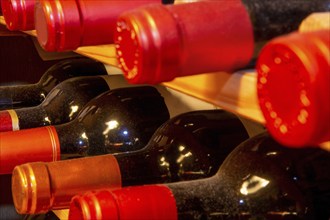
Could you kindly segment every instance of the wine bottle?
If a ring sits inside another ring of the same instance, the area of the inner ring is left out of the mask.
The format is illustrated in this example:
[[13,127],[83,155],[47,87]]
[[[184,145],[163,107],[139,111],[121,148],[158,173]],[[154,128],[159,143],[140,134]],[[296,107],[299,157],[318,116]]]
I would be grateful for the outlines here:
[[[202,110],[185,113],[172,118],[157,129],[146,146],[140,150],[123,153],[118,153],[44,163],[40,162],[28,163],[15,167],[12,180],[13,196],[16,209],[19,213],[33,213],[44,212],[50,209],[68,208],[72,196],[101,187],[109,187],[116,188],[129,185],[137,185],[145,183],[158,183],[197,179],[212,176],[216,173],[223,160],[239,143],[248,138],[247,133],[241,121],[234,114],[221,110]],[[30,183],[32,179],[35,194],[31,192]],[[33,205],[26,201],[32,201]]]
[[[41,0],[35,4],[35,26],[37,33],[37,39],[41,46],[47,51],[59,51],[74,50],[81,46],[87,46],[113,43],[113,34],[116,24],[117,17],[121,12],[135,8],[143,5],[156,3],[161,4],[162,0],[141,0],[137,1],[125,0],[117,1],[91,0],[80,0],[72,1],[60,0],[55,3],[53,0]],[[163,3],[172,2],[172,1],[163,0]]]
[[140,86],[142,87],[119,88],[108,91],[89,101],[79,113],[77,117],[70,122],[64,124],[34,128],[11,132],[0,132],[0,139],[1,143],[0,150],[0,174],[11,173],[13,168],[17,165],[28,162],[39,161],[54,161],[68,158],[136,150],[145,146],[156,129],[169,118],[169,114],[163,98],[155,88],[147,86]]
[[70,206],[69,219],[130,219],[134,218],[143,219],[270,219],[289,219],[328,220],[330,216],[330,183],[330,175],[328,171],[330,167],[330,153],[321,149],[290,149],[278,143],[265,132],[244,142],[229,154],[214,176],[204,179],[171,183],[130,187],[118,189],[105,189],[94,192],[87,192],[84,196],[78,195],[73,198]]
[[59,84],[47,95],[45,99],[40,105],[33,107],[29,107],[17,109],[13,109],[0,111],[0,132],[20,130],[25,129],[50,125],[62,124],[73,120],[78,114],[81,109],[93,98],[110,89],[109,85],[107,82],[111,76],[86,76],[84,77],[77,77],[66,80]]
[[182,4],[166,5],[157,4],[143,6],[124,12],[119,16],[114,35],[114,39],[118,61],[127,79],[132,83],[156,83],[170,81],[176,77],[218,71],[232,71],[252,65],[254,66],[253,61],[263,43],[272,38],[298,29],[300,22],[312,12],[329,10],[329,0],[303,1],[289,1],[285,0],[271,1],[258,0],[224,1],[217,1],[201,1]]
[[28,107],[32,106],[36,106],[42,103],[47,95],[56,85],[65,80],[74,77],[80,76],[103,75],[108,75],[107,70],[103,64],[97,61],[87,58],[77,58],[73,59],[68,59],[60,61],[51,67],[47,70],[36,84],[23,85],[11,86],[0,86],[0,110],[6,109]]
[[4,18],[6,23],[6,27],[10,30],[15,31],[13,30],[18,30],[22,31],[27,30],[33,30],[34,28],[34,10],[35,0],[1,0],[1,5]]
[[259,104],[266,121],[266,126],[273,137],[281,143],[288,146],[294,147],[317,146],[326,141],[330,141],[330,118],[329,114],[330,110],[330,95],[329,91],[330,83],[330,40],[329,29],[307,32],[305,33],[295,32],[275,38],[271,41],[261,50],[256,68],[258,73],[257,87]]

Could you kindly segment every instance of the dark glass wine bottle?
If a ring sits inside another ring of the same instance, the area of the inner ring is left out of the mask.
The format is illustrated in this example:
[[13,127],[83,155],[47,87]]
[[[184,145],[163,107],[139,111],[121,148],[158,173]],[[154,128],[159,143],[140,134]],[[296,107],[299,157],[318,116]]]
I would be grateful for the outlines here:
[[11,86],[0,86],[0,110],[7,109],[12,109],[26,107],[36,106],[42,103],[47,95],[56,85],[65,80],[74,77],[81,76],[102,75],[106,75],[108,74],[104,64],[101,63],[88,58],[77,58],[73,59],[69,59],[61,61],[51,67],[47,70],[36,84],[23,85]]
[[151,4],[171,3],[174,0],[141,0],[137,1],[127,0],[115,1],[93,0],[80,0],[72,1],[60,0],[55,3],[53,0],[43,0],[41,1],[37,1],[35,5],[35,27],[37,34],[37,38],[41,46],[48,51],[59,51],[74,50],[81,46],[87,46],[113,43],[113,32],[114,32],[118,15],[122,12],[128,10],[144,5]]
[[[16,209],[20,213],[27,213],[44,212],[50,209],[59,209],[68,207],[71,197],[85,191],[103,187],[117,187],[147,183],[158,183],[197,179],[213,176],[226,156],[240,143],[249,137],[241,121],[234,115],[223,110],[203,110],[185,113],[172,118],[158,128],[146,146],[140,150],[131,152],[111,154],[46,163],[29,163],[15,167],[13,174],[13,196]],[[33,178],[35,194],[30,194],[30,182]],[[25,201],[34,201],[35,207],[31,206]]]
[[37,106],[16,109],[4,110],[0,111],[0,132],[20,130],[25,129],[50,125],[62,124],[73,120],[77,116],[79,112],[90,100],[104,92],[109,90],[110,86],[108,85],[107,80],[110,80],[112,76],[84,76],[68,79],[59,84],[53,89],[49,93],[41,104]]
[[330,216],[330,152],[319,149],[306,148],[302,149],[290,149],[274,141],[266,132],[244,142],[231,152],[213,177],[190,181],[185,181],[174,183],[129,187],[113,190],[107,189],[87,193],[83,196],[77,196],[73,197],[70,208],[69,219],[106,219],[129,219],[133,218],[146,219],[269,219],[280,219],[328,220]]
[[269,39],[298,29],[300,22],[311,13],[317,11],[330,11],[329,0],[301,1],[296,1],[279,0],[275,1],[253,0],[233,1],[218,0],[214,1],[200,1],[181,4],[168,5],[156,4],[144,6],[123,13],[119,16],[114,36],[118,61],[127,79],[132,83],[156,83],[170,81],[176,77],[204,73],[220,71],[232,71],[249,66],[258,53],[260,47]]
[[39,161],[54,161],[67,158],[110,153],[130,151],[140,149],[146,145],[157,128],[169,118],[168,110],[163,98],[155,87],[145,86],[139,87],[121,88],[110,90],[102,94],[88,102],[75,119],[70,122],[64,124],[34,128],[11,132],[0,132],[0,138],[1,142],[0,151],[0,174],[7,173],[11,173],[13,168],[17,165],[28,162]]
[[293,147],[317,146],[326,141],[330,141],[330,89],[330,38],[329,29],[322,29],[324,30],[310,31],[305,33],[295,32],[272,39],[261,51],[258,60],[256,68],[258,73],[257,88],[260,108],[266,121],[267,128],[272,136],[282,144]]

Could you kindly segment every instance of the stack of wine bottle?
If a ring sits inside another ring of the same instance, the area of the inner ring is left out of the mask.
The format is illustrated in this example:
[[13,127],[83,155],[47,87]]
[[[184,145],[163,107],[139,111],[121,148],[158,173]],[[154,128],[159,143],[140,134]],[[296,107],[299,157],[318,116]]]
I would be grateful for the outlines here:
[[[50,68],[36,85],[1,87],[8,94],[16,94],[11,110],[2,110],[0,120],[3,129],[16,122],[17,131],[9,130],[0,132],[0,175],[11,175],[11,194],[16,212],[23,218],[56,218],[52,211],[62,209],[68,209],[68,219],[173,219],[202,219],[206,218],[239,219],[261,218],[268,219],[328,219],[330,200],[330,152],[317,148],[307,147],[300,149],[293,149],[279,143],[264,130],[258,135],[250,137],[240,118],[234,114],[221,109],[206,109],[202,105],[199,110],[187,111],[171,116],[169,109],[177,106],[169,105],[165,102],[167,95],[163,87],[146,85],[133,86],[127,83],[122,75],[108,75],[103,64],[86,58],[63,61]],[[40,104],[23,102],[31,90],[30,96],[39,97]],[[53,84],[53,89],[45,90]],[[46,83],[41,82],[47,77]]]
[[[330,84],[330,27],[304,32],[297,31],[302,20],[312,13],[329,11],[329,0],[302,1],[277,0],[207,1],[186,2],[166,0],[120,1],[52,0],[0,0],[7,27],[11,30],[27,30],[36,29],[38,42],[46,51],[68,51],[83,46],[115,43],[119,67],[123,74],[117,74],[100,62],[85,58],[66,59],[49,68],[36,84],[0,86],[0,219],[56,219],[55,210],[67,210],[66,220],[91,219],[101,220],[116,219],[293,219],[330,220],[330,151],[319,147],[325,142],[330,141]],[[251,67],[255,69],[259,104],[266,122],[259,130],[252,134],[240,116],[164,87],[158,83],[170,81],[177,77],[217,71],[233,71]],[[10,200],[1,200],[9,195]]]

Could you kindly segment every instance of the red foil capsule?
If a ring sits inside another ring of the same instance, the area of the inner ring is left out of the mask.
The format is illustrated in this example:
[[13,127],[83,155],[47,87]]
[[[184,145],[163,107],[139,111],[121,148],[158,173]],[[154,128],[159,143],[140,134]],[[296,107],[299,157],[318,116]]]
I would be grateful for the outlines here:
[[[11,109],[10,110],[6,110],[0,111],[0,132],[9,131],[14,131],[19,130],[19,120],[17,115],[15,111],[16,110]],[[0,142],[1,144],[1,139]]]
[[330,89],[330,40],[329,29],[322,30],[303,33],[296,32],[276,38],[269,42],[262,50],[258,58],[257,67],[258,76],[257,87],[258,95],[260,106],[266,121],[266,125],[270,133],[282,144],[293,147],[316,146],[323,142],[330,140]]
[[33,30],[34,28],[34,10],[35,0],[1,0],[1,4],[2,12],[3,15],[8,29],[13,31],[16,30],[22,30],[20,31],[29,30]]
[[[83,220],[92,219],[113,219],[111,220],[120,219],[145,219],[174,220],[178,219],[177,210],[175,200],[170,189],[165,186],[159,185],[152,185],[148,186],[140,186],[133,188],[128,187],[117,190],[108,190],[104,189],[93,192],[89,192],[84,195],[78,195],[73,198],[70,205],[69,216],[69,220],[74,220],[79,219]],[[135,199],[128,199],[133,198]]]
[[117,58],[127,80],[133,83],[146,83],[155,84],[161,82],[172,81],[175,77],[217,71],[229,71],[247,65],[252,57],[254,48],[253,30],[249,15],[244,5],[239,1],[201,1],[190,3],[171,5],[151,5],[138,8],[134,10],[124,13],[119,17],[115,34],[115,41],[117,49]]
[[60,0],[56,1],[50,0],[41,0],[36,3],[35,12],[36,21],[35,23],[38,41],[43,48],[48,51],[57,51],[74,50],[81,46],[87,46],[113,43],[113,34],[119,14],[124,11],[132,9],[142,5],[153,3],[157,3],[161,4],[161,0],[143,0],[135,1],[127,0],[115,1],[93,0]]
[[[23,130],[18,133],[10,131],[8,132],[0,132],[0,143],[1,147],[0,154],[0,175],[12,173],[15,166],[29,162],[36,161],[55,161],[60,160],[60,145],[58,137],[55,128],[51,126],[43,127],[27,130]],[[29,147],[24,148],[16,147],[23,144],[22,143]]]

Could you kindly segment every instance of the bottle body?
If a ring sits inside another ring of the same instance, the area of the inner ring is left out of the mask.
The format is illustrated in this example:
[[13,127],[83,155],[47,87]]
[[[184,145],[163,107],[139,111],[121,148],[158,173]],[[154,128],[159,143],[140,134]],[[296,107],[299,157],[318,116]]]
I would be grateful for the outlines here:
[[[150,139],[147,146],[139,151],[133,152],[128,156],[121,154],[115,155],[123,178],[122,186],[161,182],[175,182],[184,180],[199,179],[214,175],[223,161],[232,150],[240,143],[248,138],[245,128],[241,121],[235,115],[223,110],[201,110],[180,114],[161,126]],[[137,169],[134,167],[144,167],[144,169]]]
[[[256,55],[261,44],[275,36],[283,34],[298,28],[299,24],[304,17],[317,10],[328,10],[326,1],[305,2],[297,1],[293,2],[281,1],[272,2],[266,1],[202,1],[173,5],[154,5],[144,6],[121,14],[118,20],[115,36],[115,43],[117,47],[117,57],[126,78],[132,83],[155,83],[170,81],[176,77],[218,71],[233,71],[247,66],[252,61],[254,52]],[[287,18],[291,22],[282,22]]]
[[[77,77],[63,81],[50,91],[43,102],[39,105],[34,107],[28,107],[24,108],[0,111],[0,132],[25,129],[36,127],[66,123],[73,120],[78,114],[81,109],[93,98],[110,89],[109,86],[104,78],[100,76],[87,76],[85,77]],[[9,130],[11,126],[14,129]],[[7,118],[9,114],[10,119]]]
[[160,0],[127,1],[107,1],[97,0],[91,1],[87,0],[69,1],[59,1],[58,3],[62,7],[58,7],[54,2],[47,0],[43,0],[36,3],[36,19],[35,23],[38,41],[43,48],[48,51],[59,51],[72,50],[76,49],[80,46],[86,46],[113,43],[113,32],[118,15],[123,11],[138,7],[139,6],[154,3],[162,4]]
[[44,74],[40,79],[38,83],[34,84],[26,85],[8,86],[4,86],[0,87],[0,110],[9,109],[14,109],[19,108],[36,106],[42,103],[50,91],[57,85],[67,79],[74,77],[80,76],[103,75],[107,75],[107,71],[102,63],[92,60],[88,58],[77,58],[75,59],[70,59],[61,61],[50,67]]
[[[216,175],[208,178],[197,180],[155,185],[149,185],[111,190],[100,190],[96,192],[89,192],[84,196],[76,196],[72,199],[69,216],[69,220],[79,216],[84,219],[90,214],[95,217],[95,204],[99,204],[97,213],[100,219],[107,219],[109,213],[119,219],[125,216],[137,216],[141,218],[152,218],[153,213],[148,212],[151,203],[155,212],[159,211],[164,219],[249,219],[253,218],[264,219],[328,219],[330,215],[328,207],[330,202],[329,195],[329,184],[330,178],[328,170],[330,153],[320,149],[289,149],[277,143],[267,134],[263,133],[248,140],[239,145],[226,159],[221,166]],[[163,204],[153,199],[159,197],[168,202],[166,214],[161,212]],[[80,206],[89,201],[83,208]]]
[[[41,209],[45,210],[63,208],[64,204],[68,207],[70,200],[67,200],[74,195],[70,189],[75,188],[75,192],[80,194],[89,189],[96,189],[102,186],[109,186],[115,188],[128,185],[134,185],[144,183],[153,183],[172,182],[184,180],[198,179],[214,175],[225,157],[242,141],[248,138],[245,128],[238,118],[231,114],[220,110],[207,110],[205,111],[199,111],[183,114],[171,119],[158,128],[148,143],[143,149],[131,152],[103,155],[91,157],[67,160],[49,163],[31,163],[17,166],[13,172],[14,198],[17,192],[16,202],[18,210],[24,210],[25,213],[34,213],[30,208],[20,208],[26,199],[31,200],[34,195],[27,195],[21,196],[23,191],[27,191],[24,188],[29,186],[22,184],[21,176],[25,176],[29,179],[36,179],[37,189],[47,192],[55,192],[57,197],[46,201],[48,206]],[[79,167],[79,175],[68,175],[62,172],[68,169],[76,169],[73,167]],[[102,170],[96,170],[94,164],[99,164],[102,163]],[[24,170],[33,170],[34,176],[30,178],[28,173]],[[34,197],[36,203],[43,202],[42,198]],[[61,206],[51,202],[53,201],[61,201]],[[43,173],[37,173],[41,170],[48,170],[47,174]],[[55,182],[58,181],[58,184],[47,184],[47,182]],[[86,174],[91,181],[85,181]],[[87,171],[94,168],[94,172]],[[63,188],[60,186],[66,184]],[[48,179],[44,180],[47,175]],[[61,184],[64,179],[65,183]],[[61,178],[58,176],[66,176]]]
[[266,120],[266,125],[270,133],[280,142],[288,146],[294,147],[317,146],[321,143],[330,140],[329,112],[330,112],[329,94],[330,78],[329,70],[330,66],[330,38],[328,29],[303,33],[296,32],[276,38],[269,42],[262,50],[258,59],[257,68],[258,76],[257,87],[259,103],[264,116]]

